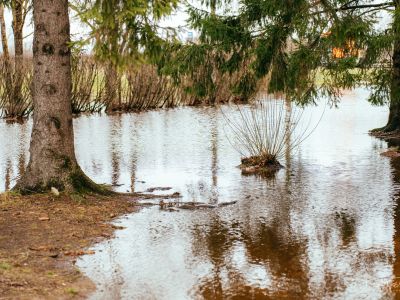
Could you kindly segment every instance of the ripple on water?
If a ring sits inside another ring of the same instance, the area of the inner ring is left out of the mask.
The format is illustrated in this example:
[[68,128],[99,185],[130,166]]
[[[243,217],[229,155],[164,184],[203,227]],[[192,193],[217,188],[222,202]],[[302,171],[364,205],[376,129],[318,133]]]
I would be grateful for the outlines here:
[[[92,299],[217,299],[237,297],[266,298],[264,297],[374,299],[392,296],[388,288],[396,277],[400,277],[400,265],[394,254],[399,247],[400,216],[396,215],[394,209],[398,195],[400,173],[391,161],[378,154],[387,147],[385,143],[367,135],[368,130],[383,125],[387,116],[387,109],[368,106],[365,90],[346,94],[338,109],[327,109],[317,129],[304,143],[299,150],[288,154],[283,162],[288,168],[281,170],[273,180],[241,175],[236,167],[240,162],[240,157],[229,143],[224,119],[219,109],[207,108],[187,108],[117,116],[84,116],[75,120],[77,156],[82,168],[98,182],[112,184],[120,191],[144,191],[153,187],[173,187],[169,192],[181,192],[184,201],[219,202],[239,201],[235,205],[194,211],[164,212],[153,206],[117,221],[127,229],[116,232],[116,238],[94,246],[95,255],[82,257],[77,264],[99,287]],[[0,189],[13,184],[21,166],[27,162],[30,124],[10,126],[0,122]],[[306,109],[306,115],[313,120],[319,119],[323,110],[321,106]]]

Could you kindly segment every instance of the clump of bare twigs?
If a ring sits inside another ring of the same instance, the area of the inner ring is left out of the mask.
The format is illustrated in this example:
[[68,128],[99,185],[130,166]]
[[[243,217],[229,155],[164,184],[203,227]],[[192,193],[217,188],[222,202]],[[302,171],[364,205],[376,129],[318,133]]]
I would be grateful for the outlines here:
[[[149,65],[143,65],[136,67],[126,68],[118,72],[115,71],[110,74],[109,66],[107,64],[98,62],[91,57],[78,55],[74,57],[72,70],[73,76],[72,105],[74,114],[89,112],[90,113],[103,111],[110,112],[124,112],[141,111],[164,108],[169,108],[186,105],[193,105],[195,102],[192,96],[187,93],[179,86],[175,85],[170,78],[158,74],[155,66]],[[112,80],[107,76],[115,76]]]
[[182,88],[174,84],[171,79],[166,76],[159,75],[155,67],[150,65],[143,65],[136,69],[128,70],[125,74],[122,81],[123,86],[122,89],[122,106],[124,111],[139,111],[162,108],[169,108],[184,105],[190,105],[194,102],[193,97],[185,93]]
[[[72,59],[72,110],[74,114],[118,111],[122,112],[141,111],[182,106],[210,105],[234,102],[239,99],[230,91],[233,81],[238,79],[236,75],[214,73],[215,88],[213,93],[206,97],[199,97],[188,91],[186,87],[194,78],[186,78],[178,85],[168,76],[159,74],[155,66],[146,64],[124,69],[115,74],[115,80],[109,80],[109,75],[106,63],[101,63],[91,56],[76,52]],[[17,75],[11,63],[0,59],[0,117],[11,119],[21,119],[29,116],[33,110],[31,91],[32,77],[32,59],[26,57],[23,69]],[[202,76],[200,71],[196,76]]]
[[241,107],[237,106],[237,114],[233,115],[228,115],[224,113],[225,118],[233,135],[233,146],[238,150],[242,157],[240,168],[246,174],[256,174],[260,173],[264,174],[273,173],[283,167],[279,161],[284,157],[286,152],[296,148],[310,135],[314,128],[310,130],[309,123],[304,127],[301,121],[303,115],[304,109],[296,106],[280,97],[274,97],[268,96],[267,99],[256,100],[251,106]]
[[193,74],[193,77],[185,77],[182,81],[180,86],[184,89],[187,95],[191,97],[189,103],[184,104],[194,106],[204,105],[208,105],[212,106],[221,104],[251,102],[249,101],[253,99],[243,99],[236,95],[232,91],[232,85],[233,87],[240,76],[240,73],[230,74],[218,72],[214,72],[213,77],[213,90],[208,92],[203,96],[196,95],[196,92],[193,93],[190,88],[186,91],[185,87],[193,85],[193,81],[197,81],[206,80],[205,78],[200,78],[204,75],[202,71],[198,71],[200,72]]
[[32,62],[30,58],[25,58],[24,63],[20,72],[17,72],[14,67],[13,63],[4,59],[0,59],[0,116],[9,120],[19,120],[29,116],[33,109],[31,93],[32,75]]
[[105,82],[102,69],[98,62],[89,56],[79,55],[73,57],[72,62],[72,112],[75,114],[84,113],[90,113],[101,112],[107,105],[107,96],[105,93]]

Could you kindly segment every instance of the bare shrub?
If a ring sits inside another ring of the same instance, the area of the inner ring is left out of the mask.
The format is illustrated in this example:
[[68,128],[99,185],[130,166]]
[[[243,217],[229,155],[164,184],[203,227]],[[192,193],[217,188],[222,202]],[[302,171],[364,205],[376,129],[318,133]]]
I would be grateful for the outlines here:
[[[111,82],[107,80],[107,64],[101,63],[91,56],[76,52],[72,59],[72,79],[71,102],[73,114],[118,111],[126,112],[133,111],[141,111],[164,108],[171,108],[181,106],[210,105],[232,102],[239,100],[231,91],[231,86],[238,77],[239,73],[230,75],[218,73],[214,74],[215,89],[213,94],[202,98],[191,93],[187,88],[194,79],[185,77],[179,86],[168,76],[158,74],[156,66],[146,64],[136,67],[127,68],[118,75],[118,80],[113,81],[115,86],[105,86]],[[32,76],[32,58],[25,58],[22,73],[22,78],[20,82],[12,64],[0,59],[0,117],[11,119],[18,119],[27,117],[31,114],[33,107],[31,92]],[[22,90],[18,89],[19,84],[22,80]],[[115,98],[116,93],[118,103],[112,103]],[[194,76],[203,76],[200,71]]]
[[101,67],[99,65],[92,57],[79,54],[74,56],[72,62],[72,113],[77,114],[87,112],[89,113],[100,112],[107,106],[107,97],[105,94],[105,89],[104,78]]
[[0,116],[10,120],[18,120],[29,116],[33,109],[31,93],[32,75],[32,60],[29,58],[25,58],[22,68],[21,73],[17,73],[12,63],[3,59],[0,60]]
[[158,74],[156,68],[150,65],[143,65],[138,68],[128,70],[125,74],[122,81],[122,105],[124,111],[139,111],[162,108],[168,108],[192,104],[193,100],[192,96],[184,92],[182,88],[174,84],[170,78]]
[[[217,73],[214,77],[214,89],[211,93],[204,96],[200,96],[193,92],[191,87],[193,84],[194,78],[186,77],[183,79],[180,85],[181,89],[185,92],[190,99],[191,100],[184,104],[187,105],[193,106],[208,105],[213,106],[211,105],[225,104],[235,102],[242,102],[236,100],[240,99],[232,93],[231,88],[233,82],[232,77],[226,74]],[[197,77],[201,77],[203,75],[200,73],[193,75]]]
[[268,96],[267,99],[257,100],[250,106],[243,107],[237,106],[237,115],[230,115],[224,114],[227,123],[233,134],[232,144],[242,157],[242,163],[241,167],[244,173],[255,173],[278,170],[282,167],[279,161],[284,157],[285,153],[298,147],[312,132],[315,128],[310,128],[311,122],[301,122],[303,115],[304,109],[296,106],[280,97],[274,97]]

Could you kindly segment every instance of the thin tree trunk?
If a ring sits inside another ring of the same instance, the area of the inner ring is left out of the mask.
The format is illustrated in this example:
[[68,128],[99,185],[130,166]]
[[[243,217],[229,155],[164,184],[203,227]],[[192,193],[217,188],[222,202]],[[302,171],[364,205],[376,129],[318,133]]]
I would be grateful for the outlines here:
[[2,4],[0,4],[0,21],[1,39],[3,52],[3,56],[4,58],[6,63],[8,63],[10,59],[8,43],[7,37],[5,20],[4,15],[4,5]]
[[33,0],[34,39],[33,44],[33,63],[34,67],[33,94],[34,110],[29,163],[25,173],[18,182],[15,189],[24,193],[46,192],[55,187],[61,191],[96,192],[106,192],[94,183],[81,171],[75,156],[71,100],[71,54],[69,46],[70,38],[70,26],[68,14],[68,0]]
[[[106,69],[106,80],[105,84],[107,99],[109,104],[107,108],[107,112],[117,111],[121,110],[120,86],[120,78],[118,72],[117,65],[114,61],[110,60],[107,64]],[[119,28],[119,24],[117,20],[113,14],[113,20],[112,22],[113,26],[108,27],[108,38],[110,50],[110,55],[115,55],[115,53],[119,53],[120,48],[118,42]]]
[[119,96],[120,83],[119,76],[116,66],[112,63],[108,63],[106,69],[106,79],[105,83],[106,95],[108,98],[107,100],[109,104],[107,107],[107,112],[117,111],[121,109],[121,100]]
[[212,0],[210,1],[211,15],[214,16],[216,15],[216,0]]
[[14,45],[15,56],[14,57],[15,76],[14,85],[14,93],[13,97],[15,102],[18,103],[22,100],[23,65],[23,24],[24,26],[23,17],[23,0],[13,0],[12,6],[13,20]]
[[7,82],[6,87],[8,88],[12,88],[13,84],[12,83],[12,70],[10,60],[9,48],[8,43],[4,13],[4,5],[0,3],[0,21],[1,39],[3,52],[4,66],[6,70],[5,74]]
[[14,39],[15,61],[15,67],[16,71],[18,71],[22,69],[23,63],[23,28],[24,24],[23,19],[23,0],[14,0],[13,3],[13,27]]

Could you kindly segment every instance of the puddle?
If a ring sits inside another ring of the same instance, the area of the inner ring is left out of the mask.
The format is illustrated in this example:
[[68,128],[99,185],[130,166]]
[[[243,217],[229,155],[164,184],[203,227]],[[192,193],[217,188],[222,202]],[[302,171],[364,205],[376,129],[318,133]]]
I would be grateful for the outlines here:
[[[364,89],[346,93],[338,109],[327,109],[319,126],[297,151],[287,154],[282,162],[285,167],[271,181],[255,176],[243,176],[237,166],[240,162],[240,156],[232,147],[226,136],[225,121],[220,109],[206,108],[188,108],[115,116],[84,116],[75,120],[77,157],[84,171],[97,182],[111,184],[119,191],[134,191],[143,192],[153,188],[173,188],[168,190],[154,189],[152,193],[182,193],[182,201],[211,203],[218,207],[209,209],[165,211],[156,206],[149,206],[136,213],[120,219],[117,224],[127,228],[116,232],[116,238],[94,246],[96,254],[82,257],[77,263],[81,270],[97,284],[98,289],[91,299],[164,299],[297,298],[315,298],[376,299],[395,296],[390,288],[400,276],[400,260],[394,255],[400,251],[400,218],[395,209],[399,193],[400,169],[389,159],[380,155],[387,147],[386,143],[369,136],[367,130],[384,125],[387,117],[387,108],[371,107],[365,100],[367,93]],[[0,122],[0,189],[4,190],[15,182],[21,168],[27,161],[27,151],[30,125],[8,125]],[[324,109],[320,106],[306,109],[306,114],[318,119]],[[226,207],[217,204],[233,201],[237,203]]]

